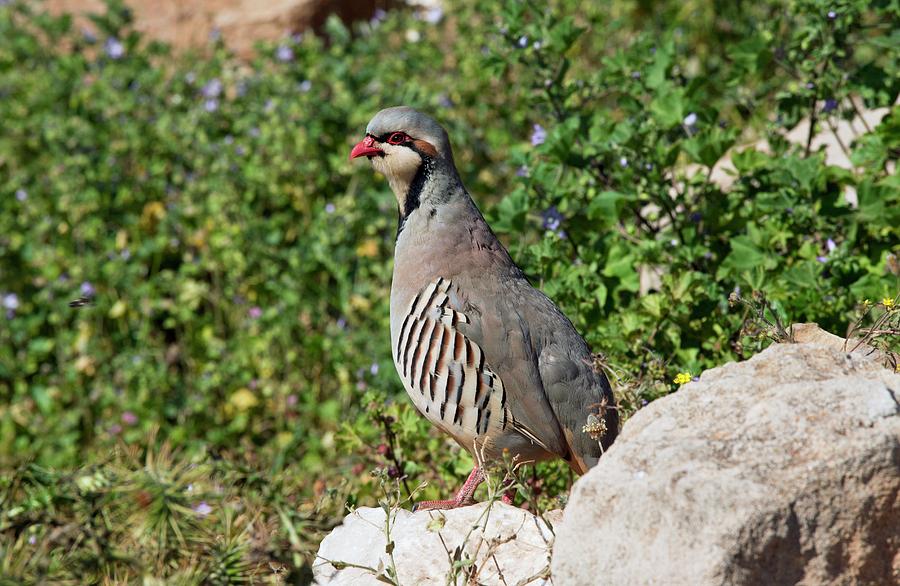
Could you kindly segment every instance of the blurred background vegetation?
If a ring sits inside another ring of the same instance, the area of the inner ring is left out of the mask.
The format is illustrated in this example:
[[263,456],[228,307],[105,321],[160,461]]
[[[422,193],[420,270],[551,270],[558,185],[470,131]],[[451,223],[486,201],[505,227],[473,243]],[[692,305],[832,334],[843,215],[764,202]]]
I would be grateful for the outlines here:
[[[469,457],[414,413],[393,370],[388,341],[388,302],[397,206],[384,179],[346,158],[374,111],[404,103],[426,110],[446,124],[465,183],[526,273],[562,306],[610,371],[624,416],[676,388],[674,377],[750,356],[779,335],[764,322],[815,322],[842,336],[895,312],[900,284],[900,184],[895,171],[900,142],[897,108],[900,5],[895,1],[829,0],[540,2],[448,0],[439,8],[393,10],[352,26],[330,19],[320,34],[295,35],[261,45],[252,60],[236,58],[219,38],[200,49],[178,53],[133,31],[128,9],[114,0],[87,30],[44,12],[39,3],[2,0],[0,15],[0,573],[9,583],[146,581],[223,584],[251,580],[279,583],[307,582],[317,542],[351,505],[374,505],[385,482],[398,481],[404,494],[427,481],[419,499],[448,495],[468,471]],[[555,464],[527,472],[530,489],[550,507],[573,479]],[[845,164],[831,164],[815,135],[830,137]],[[897,351],[896,337],[874,341]]]

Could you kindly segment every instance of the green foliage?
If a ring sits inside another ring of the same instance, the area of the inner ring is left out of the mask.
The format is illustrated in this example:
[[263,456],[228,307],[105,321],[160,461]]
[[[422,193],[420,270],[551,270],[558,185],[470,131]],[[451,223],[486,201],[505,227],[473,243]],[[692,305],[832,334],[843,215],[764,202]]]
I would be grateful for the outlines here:
[[[5,471],[0,513],[0,573],[25,581],[92,575],[99,581],[151,576],[200,584],[257,580],[259,567],[280,568],[270,580],[302,580],[317,540],[349,504],[373,504],[385,476],[399,480],[404,498],[428,481],[421,498],[447,497],[468,471],[469,456],[433,431],[410,407],[391,365],[387,317],[396,204],[384,180],[346,157],[372,113],[402,102],[430,111],[449,128],[462,177],[524,270],[566,311],[615,380],[624,416],[674,388],[673,377],[748,356],[768,341],[749,325],[755,312],[727,302],[732,291],[762,291],[776,322],[814,321],[841,335],[863,314],[878,325],[900,289],[900,186],[895,171],[899,147],[896,3],[854,0],[739,3],[619,1],[604,3],[454,0],[436,24],[412,10],[350,28],[332,19],[324,32],[262,46],[252,62],[240,62],[218,40],[194,54],[177,55],[131,30],[128,11],[114,1],[86,36],[67,18],[51,18],[22,1],[0,4],[0,326],[0,465]],[[873,107],[888,109],[878,125],[855,122],[856,138],[841,145],[855,168],[829,166],[811,138]],[[520,485],[545,507],[572,482],[569,472],[549,463]],[[813,124],[798,142],[785,137],[806,119]],[[216,512],[201,516],[201,502]]]

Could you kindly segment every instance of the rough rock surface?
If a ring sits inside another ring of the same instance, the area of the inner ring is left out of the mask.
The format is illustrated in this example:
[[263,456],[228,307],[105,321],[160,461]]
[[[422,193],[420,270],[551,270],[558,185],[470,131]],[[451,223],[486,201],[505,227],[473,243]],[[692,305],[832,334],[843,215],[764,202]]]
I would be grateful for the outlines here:
[[[231,49],[244,56],[250,55],[255,42],[262,39],[274,40],[310,28],[318,29],[330,14],[336,14],[346,21],[370,19],[379,3],[375,0],[196,0],[188,2],[181,0],[156,0],[150,1],[126,0],[126,4],[133,10],[136,28],[153,38],[165,41],[178,48],[201,47],[207,44],[211,33],[217,30]],[[53,13],[67,12],[77,15],[104,12],[103,0],[48,0],[47,7]]]
[[[452,510],[411,513],[407,510],[392,510],[390,533],[393,544],[393,557],[399,583],[403,585],[446,584],[451,570],[451,561],[457,548],[461,548],[455,559],[474,559],[474,564],[458,574],[458,579],[451,583],[496,584],[529,584],[537,586],[549,583],[545,577],[548,572],[553,534],[543,521],[524,510],[497,502],[492,505],[484,503]],[[317,584],[348,585],[360,586],[381,584],[372,571],[350,566],[337,569],[330,562],[341,562],[383,571],[390,566],[390,557],[386,552],[386,514],[381,508],[360,508],[346,517],[342,525],[331,532],[320,545],[313,575]],[[546,515],[552,521],[559,518],[559,510]]]
[[900,376],[880,367],[874,359],[815,344],[774,345],[748,361],[712,369],[676,393],[653,403],[629,419],[616,443],[595,468],[577,482],[558,532],[551,565],[554,584],[776,585],[787,584],[900,584]]
[[821,329],[815,322],[791,324],[790,332],[795,343],[810,343],[824,345],[839,351],[857,353],[872,357],[885,367],[893,370],[899,362],[896,353],[886,352],[863,343],[859,338],[846,339]]

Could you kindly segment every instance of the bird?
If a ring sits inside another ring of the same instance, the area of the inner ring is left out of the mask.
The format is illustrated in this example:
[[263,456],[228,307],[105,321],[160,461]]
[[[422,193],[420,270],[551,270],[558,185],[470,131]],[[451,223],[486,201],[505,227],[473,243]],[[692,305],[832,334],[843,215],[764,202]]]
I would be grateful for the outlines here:
[[528,463],[561,458],[579,475],[594,466],[618,433],[618,416],[610,384],[580,333],[554,303],[530,282],[492,230],[459,177],[447,131],[430,116],[408,106],[398,106],[379,110],[367,125],[364,138],[351,148],[350,160],[366,156],[375,170],[385,176],[396,198],[399,212],[390,298],[390,336],[392,356],[399,377],[418,412],[472,454],[476,465],[453,499],[418,502],[414,510],[450,509],[473,504],[475,491],[484,479],[484,462],[496,461],[506,454]]

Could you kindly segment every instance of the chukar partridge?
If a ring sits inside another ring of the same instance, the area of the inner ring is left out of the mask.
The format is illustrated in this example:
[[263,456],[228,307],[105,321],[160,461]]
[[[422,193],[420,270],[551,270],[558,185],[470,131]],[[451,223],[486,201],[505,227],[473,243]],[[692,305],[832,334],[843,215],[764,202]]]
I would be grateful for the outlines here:
[[[366,156],[376,170],[385,175],[400,207],[390,304],[391,346],[395,367],[416,408],[430,421],[478,458],[497,459],[505,451],[528,462],[561,457],[579,474],[592,467],[617,434],[618,418],[610,386],[603,373],[594,368],[590,350],[573,325],[548,297],[531,285],[486,222],[458,176],[446,131],[432,118],[409,107],[393,107],[378,112],[368,125],[365,137],[351,150],[350,159]],[[420,502],[418,510],[458,507],[472,502],[473,493],[484,477],[477,465],[453,500]]]

